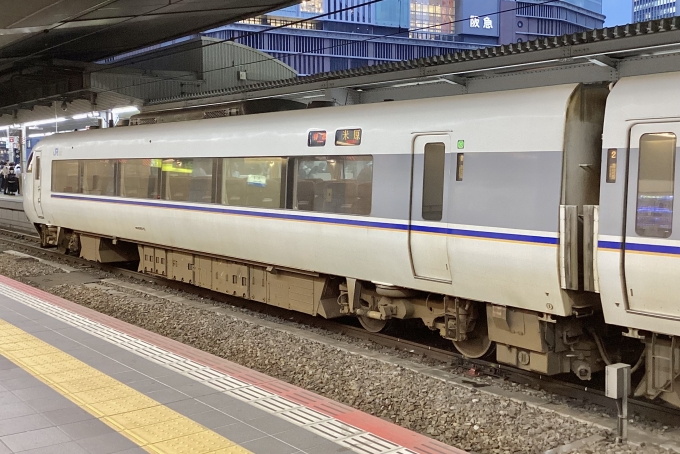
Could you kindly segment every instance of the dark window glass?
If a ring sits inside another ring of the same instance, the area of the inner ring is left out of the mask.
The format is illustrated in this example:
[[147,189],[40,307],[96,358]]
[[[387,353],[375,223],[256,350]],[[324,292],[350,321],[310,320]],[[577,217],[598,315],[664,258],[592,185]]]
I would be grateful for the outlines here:
[[672,228],[676,144],[677,140],[675,134],[669,133],[644,134],[640,140],[640,151],[636,219],[636,233],[641,236],[650,237],[667,238],[671,236]]
[[80,161],[82,168],[80,169],[82,176],[82,182],[81,193],[91,195],[96,195],[115,196],[115,173],[116,161],[112,160],[84,160]]
[[424,220],[441,221],[443,210],[444,182],[445,168],[445,143],[430,143],[425,145],[424,156],[423,190],[422,207],[422,217]]
[[297,178],[295,206],[298,210],[361,215],[370,215],[372,203],[373,156],[325,156],[301,158],[297,159]]
[[162,160],[162,183],[163,199],[167,200],[203,203],[211,203],[213,199],[212,196],[212,179],[213,175],[214,159],[210,158],[195,158],[191,159],[166,159]]
[[[51,188],[52,192],[63,193],[80,193],[79,161],[73,160],[57,160],[52,162],[52,181]],[[37,157],[36,164],[36,169],[38,173],[40,161]]]
[[159,192],[159,182],[162,160],[160,159],[124,159],[120,161],[120,173],[121,183],[120,196],[130,198],[157,199]]
[[225,205],[254,207],[259,208],[285,208],[285,179],[281,178],[285,174],[286,158],[258,158],[228,158],[222,159],[221,203]]
[[463,181],[464,169],[464,153],[458,153],[457,156],[457,164],[456,177],[456,181]]

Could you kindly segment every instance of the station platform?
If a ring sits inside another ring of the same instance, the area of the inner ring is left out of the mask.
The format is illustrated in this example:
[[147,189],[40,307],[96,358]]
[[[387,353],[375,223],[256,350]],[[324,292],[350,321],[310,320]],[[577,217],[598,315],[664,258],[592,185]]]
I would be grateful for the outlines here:
[[33,226],[29,221],[24,212],[23,203],[23,197],[19,195],[12,196],[4,194],[0,191],[0,228],[5,228],[13,230],[18,230],[29,233],[35,234],[36,232]]
[[461,454],[465,452],[252,370],[126,323],[0,275],[0,454],[11,453],[128,454],[146,452],[158,453],[303,454],[335,453],[388,454]]

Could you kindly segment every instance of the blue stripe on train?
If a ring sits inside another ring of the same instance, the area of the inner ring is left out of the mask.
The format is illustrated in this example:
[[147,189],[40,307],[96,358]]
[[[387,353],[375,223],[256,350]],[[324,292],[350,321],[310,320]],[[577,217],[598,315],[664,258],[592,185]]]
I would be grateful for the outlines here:
[[[656,245],[633,243],[629,242],[625,244],[626,250],[637,252],[644,252],[660,254],[680,255],[680,247],[672,246]],[[623,246],[621,242],[599,241],[597,245],[601,248],[606,249],[622,250]]]
[[[212,213],[240,215],[273,219],[300,221],[373,228],[404,231],[409,231],[409,225],[405,224],[360,220],[354,219],[317,217],[308,215],[250,211],[217,206],[209,207],[198,205],[188,205],[170,204],[159,202],[134,200],[118,198],[97,198],[74,195],[66,195],[52,194],[51,197],[55,198],[137,206],[164,208],[173,208],[185,210]],[[463,236],[467,237],[554,245],[560,244],[557,238],[528,235],[488,232],[427,226],[414,225],[410,228],[416,232]]]

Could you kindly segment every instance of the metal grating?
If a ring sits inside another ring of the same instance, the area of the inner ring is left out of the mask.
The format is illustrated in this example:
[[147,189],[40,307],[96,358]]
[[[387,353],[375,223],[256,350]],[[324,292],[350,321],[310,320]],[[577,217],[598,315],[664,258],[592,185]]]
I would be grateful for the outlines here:
[[219,118],[239,115],[239,108],[229,108],[227,109],[223,109],[212,111],[208,111],[203,113],[203,119]]
[[157,119],[155,118],[144,118],[140,119],[137,119],[133,121],[135,125],[146,125],[157,124]]
[[293,402],[281,397],[275,396],[274,397],[262,399],[257,401],[252,402],[252,405],[260,408],[268,412],[273,413],[279,413],[299,408],[301,408],[301,406]]
[[339,444],[355,451],[356,452],[360,452],[366,454],[385,454],[393,452],[401,446],[398,445],[383,439],[373,434],[364,433],[359,435],[338,441]]
[[366,432],[338,420],[331,419],[331,420],[326,421],[308,426],[309,430],[314,432],[323,437],[334,441],[338,441],[349,437],[358,435]]
[[304,407],[300,407],[300,408],[280,413],[279,416],[299,426],[306,426],[330,420],[330,417],[314,410]]

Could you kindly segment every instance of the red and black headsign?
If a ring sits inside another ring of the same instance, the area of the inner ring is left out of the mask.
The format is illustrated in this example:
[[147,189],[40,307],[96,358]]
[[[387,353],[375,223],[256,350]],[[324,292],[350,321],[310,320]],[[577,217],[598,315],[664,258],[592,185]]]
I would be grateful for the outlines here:
[[343,129],[336,131],[335,141],[335,145],[340,146],[357,146],[361,144],[362,136],[362,129]]
[[322,147],[326,145],[327,135],[326,131],[310,131],[308,137],[308,147]]

